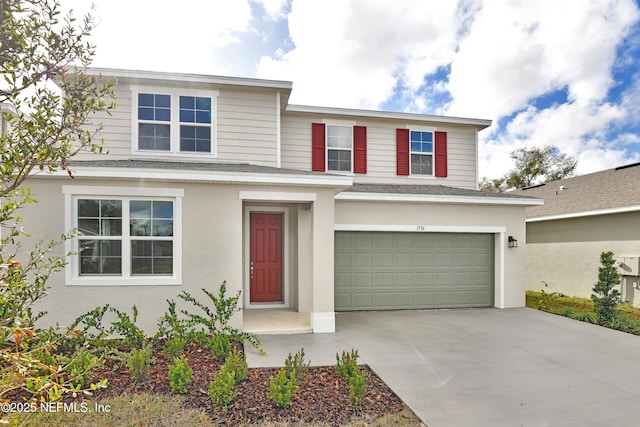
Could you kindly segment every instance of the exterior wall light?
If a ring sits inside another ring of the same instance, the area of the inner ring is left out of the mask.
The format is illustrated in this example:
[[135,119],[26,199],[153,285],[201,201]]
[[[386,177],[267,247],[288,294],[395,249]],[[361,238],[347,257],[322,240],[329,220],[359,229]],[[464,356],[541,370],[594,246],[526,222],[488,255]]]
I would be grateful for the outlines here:
[[508,236],[508,244],[509,248],[517,248],[518,246],[517,240],[512,236]]

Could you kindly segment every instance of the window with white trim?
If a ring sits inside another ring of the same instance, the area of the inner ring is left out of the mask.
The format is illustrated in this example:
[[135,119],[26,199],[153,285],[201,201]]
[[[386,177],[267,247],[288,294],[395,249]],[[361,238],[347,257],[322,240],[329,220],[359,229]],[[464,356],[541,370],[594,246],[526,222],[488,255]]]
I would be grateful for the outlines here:
[[70,263],[67,267],[67,282],[71,284],[179,284],[181,277],[181,206],[182,190],[161,189],[147,193],[160,193],[156,195],[144,195],[142,190],[125,188],[125,196],[115,196],[107,193],[100,186],[95,192],[105,194],[91,194],[91,190],[83,186],[79,190],[89,190],[83,194],[70,185],[71,190],[62,190],[67,193],[68,207],[71,215],[66,226],[77,229],[78,236],[71,241],[69,248],[73,254]]
[[411,175],[433,175],[434,134],[430,131],[418,131],[410,130],[410,171]]
[[133,90],[133,131],[134,151],[140,153],[154,153],[163,152],[193,155],[216,155],[216,125],[215,121],[217,98],[217,92],[205,91],[206,92],[180,91],[176,89],[141,87]]
[[353,126],[345,126],[327,125],[327,171],[341,171],[352,172],[352,167],[353,131]]

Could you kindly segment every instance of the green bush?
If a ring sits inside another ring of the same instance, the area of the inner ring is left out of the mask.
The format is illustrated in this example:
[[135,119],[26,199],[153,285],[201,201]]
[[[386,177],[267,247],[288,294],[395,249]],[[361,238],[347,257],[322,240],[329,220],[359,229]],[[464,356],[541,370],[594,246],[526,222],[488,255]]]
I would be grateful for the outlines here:
[[76,386],[82,387],[88,383],[91,378],[93,369],[97,367],[101,364],[102,360],[93,354],[87,349],[80,346],[77,351],[65,367],[65,371],[68,375],[69,381],[73,382]]
[[310,362],[305,361],[305,355],[304,350],[303,348],[299,351],[293,356],[289,353],[285,361],[285,371],[289,376],[293,371],[298,379],[305,375],[309,368]]
[[165,356],[168,361],[172,361],[174,358],[179,357],[182,353],[186,344],[186,339],[180,336],[176,336],[172,338],[168,338],[165,343],[163,348]]
[[590,296],[594,303],[595,312],[597,316],[598,324],[607,326],[617,317],[616,307],[620,302],[620,292],[614,288],[620,284],[621,277],[617,270],[613,252],[609,251],[601,253],[600,260],[601,266],[598,271],[598,281],[593,289],[594,293]]
[[232,402],[236,395],[234,388],[235,382],[235,372],[231,370],[221,368],[214,376],[214,380],[210,382],[209,391],[209,396],[211,399],[214,407],[226,409]]
[[270,378],[270,389],[267,393],[267,397],[275,402],[278,407],[283,408],[291,407],[293,395],[298,392],[299,388],[297,384],[297,379],[295,371],[291,371],[288,375],[285,369],[281,369],[276,376]]
[[110,311],[114,313],[117,317],[117,320],[111,323],[111,327],[108,332],[111,334],[116,333],[122,336],[124,343],[129,344],[137,348],[142,348],[146,338],[145,334],[140,327],[135,324],[138,313],[137,307],[134,305],[132,308],[133,317],[132,318],[125,312],[123,312],[111,307]]
[[564,306],[560,311],[559,314],[565,317],[571,318],[575,318],[577,314],[575,310],[573,308]]
[[168,374],[172,391],[178,394],[187,394],[187,388],[191,381],[193,376],[193,371],[184,357],[176,358],[173,359],[173,363],[168,367]]
[[205,339],[204,338],[204,342],[211,351],[215,358],[221,361],[225,360],[229,354],[231,346],[230,343],[229,336],[223,333],[219,333]]
[[140,349],[133,348],[128,356],[127,365],[129,372],[134,378],[136,384],[142,384],[146,382],[148,378],[151,361],[151,347],[145,346]]
[[350,401],[353,407],[360,407],[365,403],[366,389],[365,383],[366,381],[366,376],[364,371],[357,367],[349,379]]
[[176,308],[176,302],[172,300],[166,300],[169,306],[168,309],[158,321],[158,331],[154,337],[156,339],[164,337],[168,339],[180,337],[187,337],[186,322],[184,319],[179,319]]
[[337,362],[335,368],[338,373],[344,380],[349,381],[354,374],[358,368],[357,362],[357,358],[359,357],[357,349],[352,349],[350,353],[343,351],[340,357],[336,352],[336,358]]
[[245,358],[241,356],[237,349],[234,347],[227,357],[225,362],[223,366],[224,368],[234,372],[235,383],[237,383],[241,381],[247,377],[248,373],[248,366]]

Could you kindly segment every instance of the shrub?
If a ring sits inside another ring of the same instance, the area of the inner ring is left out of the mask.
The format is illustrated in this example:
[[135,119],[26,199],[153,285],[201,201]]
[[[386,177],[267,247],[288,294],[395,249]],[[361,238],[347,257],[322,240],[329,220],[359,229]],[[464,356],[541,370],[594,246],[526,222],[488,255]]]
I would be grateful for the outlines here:
[[100,365],[101,361],[100,359],[85,348],[80,347],[65,367],[65,372],[67,373],[69,381],[78,386],[82,387],[88,383],[91,377],[93,369]]
[[140,349],[132,349],[127,361],[127,365],[129,372],[134,378],[136,384],[142,384],[147,381],[149,374],[149,370],[151,362],[151,347],[145,346]]
[[227,357],[224,365],[223,366],[224,368],[234,372],[235,383],[237,383],[241,381],[247,377],[248,373],[248,366],[245,358],[241,356],[237,349],[234,347]]
[[366,388],[365,384],[366,380],[366,376],[364,371],[357,367],[349,379],[350,399],[352,406],[356,407],[360,407],[364,404],[366,393]]
[[291,371],[288,375],[285,369],[280,369],[275,377],[270,377],[270,389],[267,393],[267,397],[275,402],[278,407],[283,408],[291,407],[293,395],[298,392],[299,388],[297,384],[297,379],[295,371]]
[[186,344],[186,339],[180,336],[175,336],[175,337],[167,339],[165,343],[163,348],[165,356],[167,361],[171,361],[175,358],[180,356]]
[[209,396],[211,399],[214,407],[226,409],[237,395],[234,389],[235,381],[235,375],[234,371],[227,369],[222,369],[214,375],[214,380],[210,382],[209,391]]
[[573,308],[564,306],[560,311],[560,313],[559,314],[565,317],[571,318],[575,318],[577,314],[575,310]]
[[305,355],[304,350],[303,348],[299,351],[293,356],[289,353],[285,361],[285,371],[289,376],[293,371],[298,379],[305,375],[309,368],[310,362],[305,361]]
[[176,302],[172,300],[166,300],[169,306],[168,309],[158,321],[158,331],[154,337],[156,339],[163,337],[165,337],[169,339],[179,337],[185,337],[187,333],[185,324],[185,320],[179,318],[176,309]]
[[111,327],[109,330],[109,334],[117,333],[123,337],[124,343],[129,344],[138,348],[142,347],[146,338],[145,334],[140,327],[135,324],[138,313],[137,307],[135,305],[132,307],[133,319],[126,313],[111,307],[110,311],[116,314],[117,320],[111,323]]
[[238,340],[242,342],[246,341],[250,343],[263,355],[265,351],[261,348],[259,339],[256,335],[240,331],[230,326],[230,318],[239,310],[238,305],[240,291],[233,297],[226,296],[226,282],[222,282],[217,295],[202,288],[203,291],[213,306],[212,308],[196,299],[188,292],[183,290],[178,296],[184,301],[190,303],[200,310],[203,314],[197,314],[184,310],[179,311],[188,318],[184,323],[184,328],[189,335],[196,336],[226,334],[232,339]]
[[69,329],[76,332],[76,342],[80,342],[87,341],[97,346],[105,344],[105,340],[111,332],[103,323],[104,316],[110,307],[108,303],[101,307],[97,307],[92,310],[77,317],[70,326]]
[[336,352],[336,357],[337,363],[335,368],[338,373],[344,380],[349,381],[350,379],[358,368],[357,363],[357,358],[359,357],[357,349],[352,349],[350,353],[343,351],[340,357]]
[[613,321],[617,313],[615,309],[620,302],[620,292],[613,288],[620,284],[621,277],[617,270],[613,256],[613,252],[609,251],[601,253],[600,260],[601,266],[598,271],[598,281],[593,289],[594,293],[590,296],[594,303],[594,308],[597,316],[598,324],[603,325],[608,325]]
[[229,354],[231,348],[229,337],[225,334],[219,333],[205,339],[205,343],[212,353],[215,358],[221,361],[225,360]]
[[168,373],[171,388],[174,393],[183,394],[187,394],[187,388],[191,381],[193,376],[193,371],[184,357],[174,358],[172,365],[169,366]]

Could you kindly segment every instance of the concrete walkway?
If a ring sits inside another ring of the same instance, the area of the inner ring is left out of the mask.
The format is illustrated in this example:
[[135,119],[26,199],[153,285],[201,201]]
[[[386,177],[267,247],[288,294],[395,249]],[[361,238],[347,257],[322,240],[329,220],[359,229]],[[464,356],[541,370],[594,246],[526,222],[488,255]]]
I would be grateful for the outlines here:
[[350,313],[337,313],[337,332],[333,334],[273,335],[261,337],[268,356],[261,356],[250,346],[245,346],[250,367],[282,366],[288,353],[294,353],[303,347],[312,365],[334,365],[336,352],[358,348],[362,364],[369,365],[429,427],[482,426],[640,426],[640,337],[630,335],[530,309],[516,309],[486,309]]

